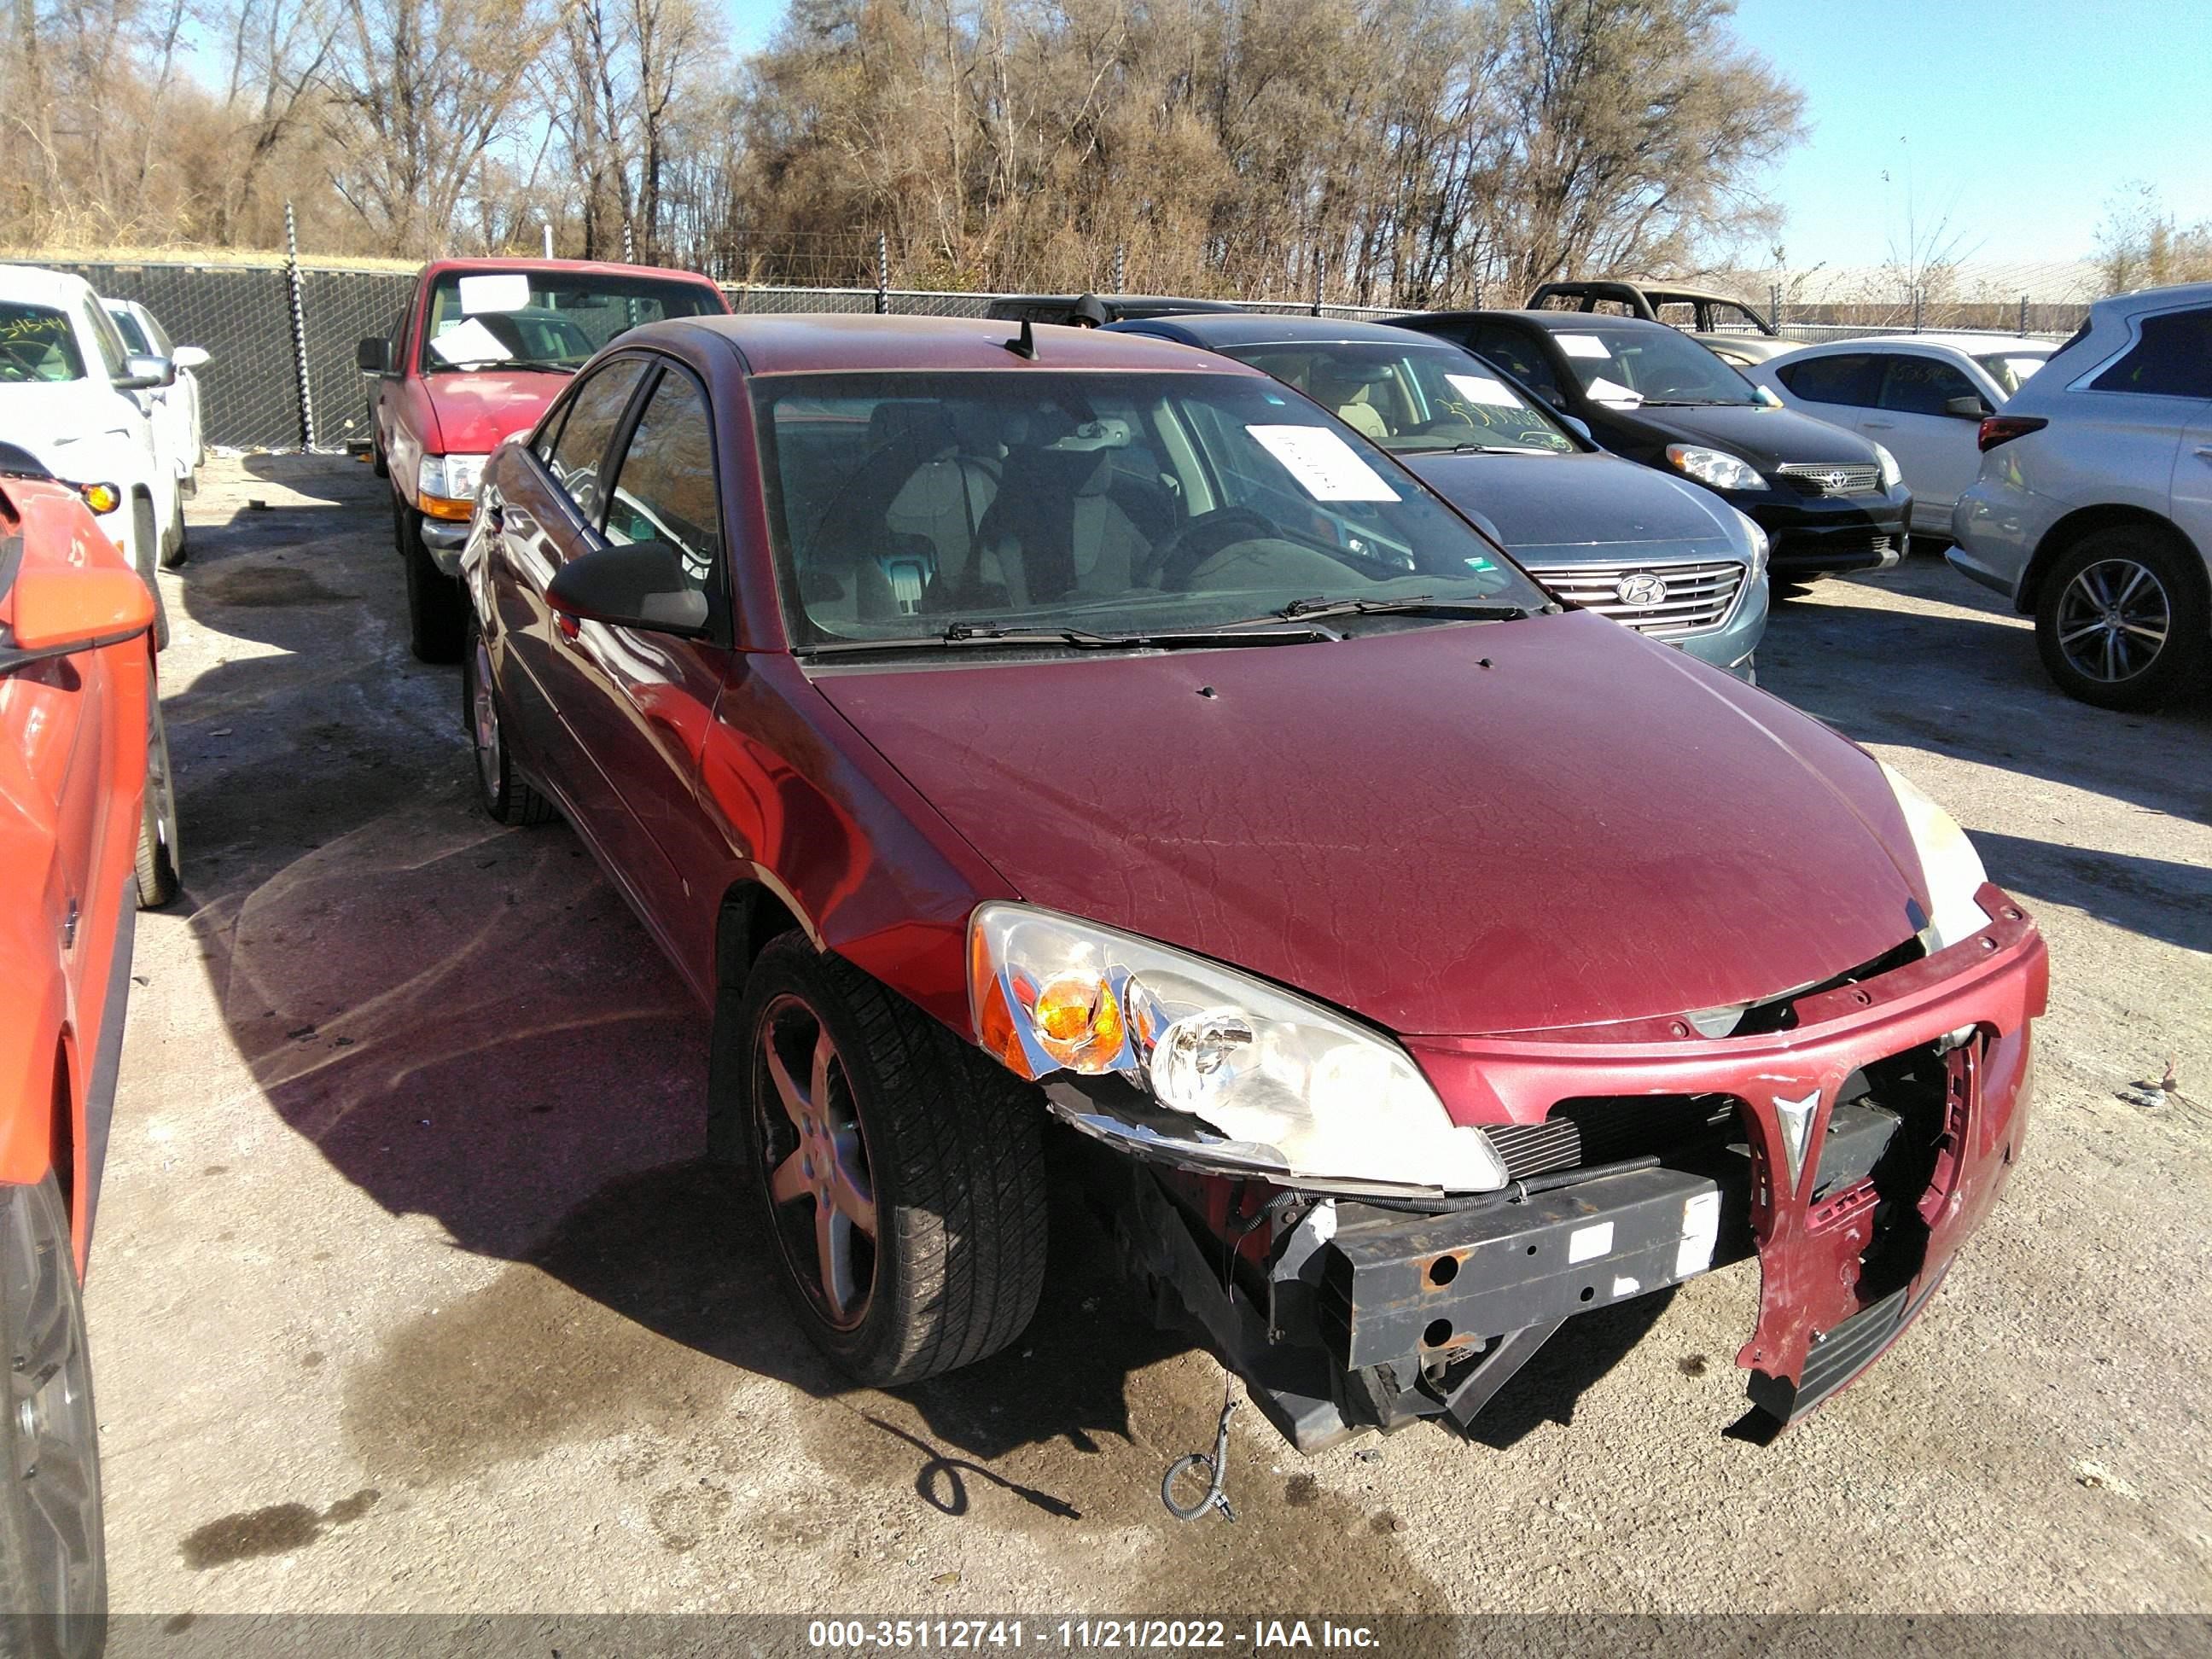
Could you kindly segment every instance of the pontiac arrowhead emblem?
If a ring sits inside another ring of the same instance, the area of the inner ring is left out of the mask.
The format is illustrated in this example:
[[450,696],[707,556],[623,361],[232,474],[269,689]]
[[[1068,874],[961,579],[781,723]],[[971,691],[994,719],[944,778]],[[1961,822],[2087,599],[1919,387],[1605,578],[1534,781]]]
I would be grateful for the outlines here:
[[1811,1120],[1820,1103],[1820,1092],[1817,1088],[1799,1099],[1793,1099],[1778,1095],[1772,1098],[1782,1137],[1789,1191],[1795,1193],[1803,1165],[1805,1148]]

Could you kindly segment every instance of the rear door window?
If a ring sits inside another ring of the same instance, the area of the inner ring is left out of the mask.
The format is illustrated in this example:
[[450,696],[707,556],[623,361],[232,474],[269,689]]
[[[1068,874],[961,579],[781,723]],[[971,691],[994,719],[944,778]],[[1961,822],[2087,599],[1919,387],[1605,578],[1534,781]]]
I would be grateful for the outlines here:
[[2143,319],[2136,344],[2093,382],[2090,389],[2198,398],[2212,398],[2212,310],[2195,310]]
[[1898,354],[1889,356],[1882,386],[1881,407],[1895,412],[1937,416],[1946,415],[1946,403],[1955,398],[1979,398],[1978,390],[1964,373],[1951,364],[1916,354]]
[[621,357],[592,373],[577,389],[548,460],[550,471],[585,522],[597,528],[605,507],[604,470],[609,446],[647,365],[642,358]]
[[1559,383],[1547,356],[1534,342],[1518,330],[1505,325],[1486,323],[1477,325],[1466,343],[1474,351],[1504,368],[1547,400],[1557,403],[1565,401]]
[[1805,401],[1859,407],[1874,407],[1879,396],[1882,376],[1880,359],[1865,353],[1812,358],[1777,368],[1776,375],[1793,395]]

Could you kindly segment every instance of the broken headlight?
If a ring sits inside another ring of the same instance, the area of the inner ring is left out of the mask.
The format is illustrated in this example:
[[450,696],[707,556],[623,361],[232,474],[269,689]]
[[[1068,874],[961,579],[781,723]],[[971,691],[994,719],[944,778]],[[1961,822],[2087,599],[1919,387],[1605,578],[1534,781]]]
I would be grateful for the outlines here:
[[1139,938],[1027,906],[996,902],[979,907],[969,923],[971,1013],[979,1045],[1018,1075],[1036,1081],[1058,1072],[1117,1076],[1233,1148],[1238,1161],[1283,1180],[1450,1191],[1495,1190],[1507,1177],[1495,1151],[1478,1127],[1455,1125],[1419,1068],[1398,1044],[1331,1010],[1230,968]]
[[1928,887],[1931,914],[1920,935],[1929,954],[1966,939],[1988,926],[1990,919],[1975,902],[1975,895],[1988,880],[1982,861],[1961,828],[1942,808],[1886,763],[1881,767],[1901,809]]

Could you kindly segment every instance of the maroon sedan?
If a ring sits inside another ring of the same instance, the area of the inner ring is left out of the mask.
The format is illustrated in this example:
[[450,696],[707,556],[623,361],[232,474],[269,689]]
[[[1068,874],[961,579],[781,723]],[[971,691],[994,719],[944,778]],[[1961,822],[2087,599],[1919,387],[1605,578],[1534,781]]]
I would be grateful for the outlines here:
[[1045,1273],[1047,1139],[1112,1214],[1131,1270],[1198,1324],[1297,1445],[1434,1415],[1466,1423],[1563,1322],[1757,1253],[1761,1310],[1740,1358],[1763,1410],[1791,1422],[1863,1370],[1922,1306],[2004,1184],[2027,1121],[2030,1024],[2046,999],[2044,945],[1940,808],[1819,721],[1608,621],[1551,600],[1493,544],[1357,433],[1261,373],[1159,340],[1001,323],[803,316],[672,321],[635,331],[581,372],[533,433],[493,455],[463,565],[472,596],[464,690],[484,805],[503,822],[566,816],[712,1013],[711,1146],[745,1170],[805,1328],[855,1377],[890,1384],[968,1364],[1018,1336]]

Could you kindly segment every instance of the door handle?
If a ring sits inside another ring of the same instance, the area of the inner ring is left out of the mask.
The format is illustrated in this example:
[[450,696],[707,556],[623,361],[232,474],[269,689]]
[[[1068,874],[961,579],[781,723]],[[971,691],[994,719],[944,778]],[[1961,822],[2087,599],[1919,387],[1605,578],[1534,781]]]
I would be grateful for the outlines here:
[[1887,422],[1867,421],[1863,423],[1864,429],[1875,430],[1894,430],[1894,423]]
[[2212,446],[2201,446],[2197,448],[2196,453],[2199,459],[2212,464]]

